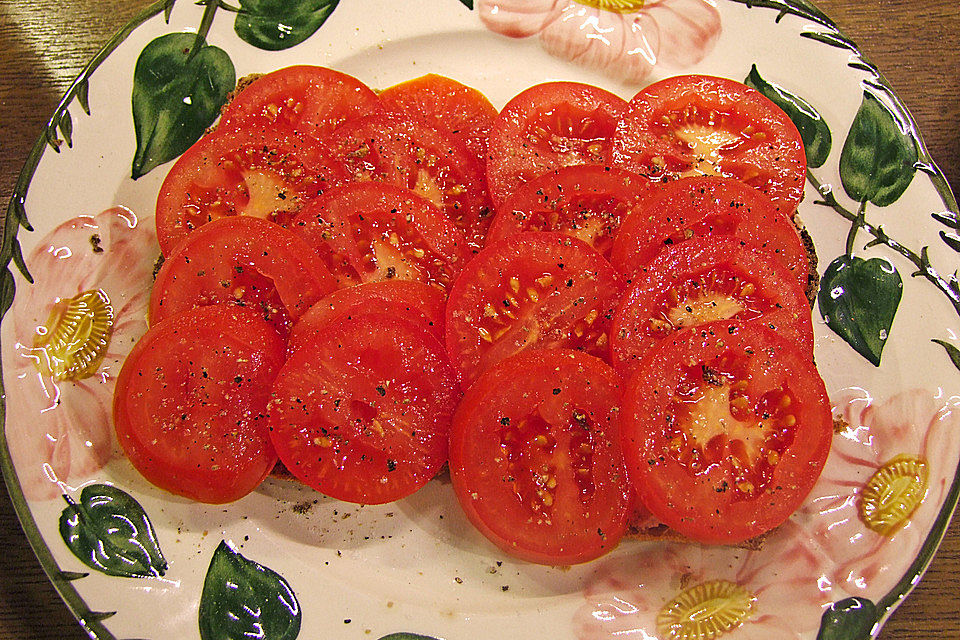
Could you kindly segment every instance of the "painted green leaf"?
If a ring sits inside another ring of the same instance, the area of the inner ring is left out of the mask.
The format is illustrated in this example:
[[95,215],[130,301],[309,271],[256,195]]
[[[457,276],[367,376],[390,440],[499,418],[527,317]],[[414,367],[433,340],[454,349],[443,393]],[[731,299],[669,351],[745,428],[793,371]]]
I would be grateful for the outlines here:
[[68,147],[72,147],[72,133],[73,129],[72,118],[68,110],[64,110],[60,116],[58,122],[59,129]]
[[399,633],[394,633],[380,638],[379,640],[439,640],[431,636],[427,636],[423,635],[404,632]]
[[189,33],[172,33],[154,39],[141,52],[135,67],[132,97],[132,105],[137,147],[132,166],[132,177],[136,179],[162,164],[177,157],[196,141],[217,117],[230,91],[236,86],[235,67],[226,52],[216,47],[206,45],[201,38],[198,48],[194,51],[197,35]]
[[338,5],[339,0],[240,0],[240,9],[235,20],[234,29],[238,36],[247,43],[264,50],[283,50],[299,44],[316,32]]
[[902,124],[887,106],[871,93],[865,91],[861,105],[854,119],[841,153],[840,164],[841,182],[847,194],[858,202],[871,202],[879,206],[888,206],[897,200],[910,184],[915,174],[918,160],[918,150],[915,138],[909,133],[908,124]]
[[856,51],[856,46],[847,38],[837,32],[804,31],[799,36],[807,38],[838,48],[846,49],[852,51]]
[[135,577],[162,576],[167,568],[167,563],[163,556],[151,522],[140,504],[131,496],[117,487],[104,484],[95,484],[84,487],[77,502],[65,495],[68,506],[62,511],[59,522],[60,534],[68,548],[86,565],[96,570],[112,576]]
[[77,87],[77,99],[87,116],[91,115],[89,103],[89,80],[85,78],[80,81]]
[[816,640],[869,640],[878,616],[876,606],[869,600],[856,597],[852,597],[832,604],[822,615],[820,628]]
[[298,636],[301,624],[301,610],[296,596],[286,581],[274,571],[246,558],[222,541],[214,553],[204,581],[199,607],[199,627],[202,640],[230,640],[238,638],[262,638],[266,640],[292,640]]
[[944,225],[952,229],[956,229],[960,230],[960,214],[946,209],[945,211],[935,212],[931,214],[934,219]]
[[932,341],[940,345],[944,348],[955,367],[960,371],[960,349],[948,342],[934,338]]
[[836,24],[811,3],[804,0],[732,0],[736,2],[742,4],[751,9],[759,7],[777,10],[776,22],[780,22],[785,15],[795,15],[801,18],[812,20],[836,31]]
[[460,0],[461,3],[465,5],[468,9],[473,10],[474,8],[474,1],[472,0]]
[[16,288],[14,277],[8,268],[0,269],[0,319],[4,316],[11,306],[14,299]]
[[902,295],[902,278],[890,261],[880,258],[864,259],[842,255],[829,265],[821,281],[818,297],[820,311],[829,327],[875,366],[879,366],[882,352]]
[[770,83],[761,77],[755,65],[752,65],[751,70],[745,81],[747,85],[756,89],[780,107],[791,119],[799,131],[803,142],[808,166],[819,167],[825,163],[832,146],[832,136],[828,125],[815,108],[802,98],[789,92],[777,85]]
[[960,237],[957,233],[940,231],[939,235],[944,242],[948,246],[956,252],[960,252]]

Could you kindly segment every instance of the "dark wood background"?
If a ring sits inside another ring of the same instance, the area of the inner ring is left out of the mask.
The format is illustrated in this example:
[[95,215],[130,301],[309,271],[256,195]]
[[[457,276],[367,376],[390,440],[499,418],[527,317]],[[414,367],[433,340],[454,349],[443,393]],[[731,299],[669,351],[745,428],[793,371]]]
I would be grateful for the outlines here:
[[[103,43],[150,1],[146,0],[0,0],[0,201],[4,210],[24,158],[68,85]],[[960,45],[956,34],[960,24],[960,4],[955,0],[817,0],[819,5],[881,70],[916,117],[931,152],[956,193],[960,193]],[[4,486],[0,485],[0,640],[72,640],[86,637],[41,571],[21,531]],[[884,627],[880,639],[936,640],[960,638],[960,522],[955,520],[924,579]]]

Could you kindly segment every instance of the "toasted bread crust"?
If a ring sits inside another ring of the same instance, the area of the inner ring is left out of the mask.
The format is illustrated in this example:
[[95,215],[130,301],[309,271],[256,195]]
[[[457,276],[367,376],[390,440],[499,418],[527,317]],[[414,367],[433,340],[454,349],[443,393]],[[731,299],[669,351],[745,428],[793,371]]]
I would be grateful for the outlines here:
[[808,264],[807,285],[805,293],[812,310],[816,300],[820,281],[819,273],[817,269],[818,265],[818,259],[812,237],[805,227],[799,216],[795,215],[793,221],[799,233],[807,254]]
[[[627,531],[624,538],[640,541],[655,541],[693,544],[691,540],[664,524],[656,522],[654,518],[642,510],[637,510],[628,522]],[[729,546],[754,551],[761,550],[769,531],[752,538]]]
[[[231,104],[236,97],[241,92],[252,83],[265,74],[255,73],[243,77],[238,80],[234,89],[228,93],[224,104],[219,111],[222,114],[227,105]],[[216,130],[219,124],[219,119],[204,131],[205,136]]]

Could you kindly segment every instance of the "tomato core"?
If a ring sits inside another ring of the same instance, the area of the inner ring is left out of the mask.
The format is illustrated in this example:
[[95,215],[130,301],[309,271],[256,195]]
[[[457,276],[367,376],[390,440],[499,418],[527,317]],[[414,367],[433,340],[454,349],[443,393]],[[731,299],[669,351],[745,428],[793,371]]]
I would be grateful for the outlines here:
[[541,113],[539,119],[531,121],[524,133],[524,137],[531,146],[547,150],[561,158],[564,165],[585,164],[602,164],[606,143],[616,130],[616,121],[609,117],[602,109],[586,110],[570,104],[561,104]]
[[597,490],[590,471],[593,465],[593,453],[598,428],[583,409],[575,408],[569,413],[565,424],[553,425],[536,410],[516,423],[502,429],[500,447],[507,458],[507,480],[513,484],[513,492],[518,502],[531,512],[531,516],[551,521],[557,492],[565,489],[560,483],[573,482],[573,489],[566,489],[570,495],[584,502],[592,500]]
[[774,304],[759,297],[755,285],[743,279],[729,269],[719,267],[703,274],[696,278],[680,282],[668,291],[651,321],[652,333],[664,335],[672,330],[716,320],[721,320],[736,317],[745,321],[761,316],[763,307]]
[[694,475],[705,473],[714,463],[726,461],[733,471],[733,481],[716,490],[720,491],[733,490],[737,497],[753,498],[761,494],[771,481],[777,462],[792,442],[797,420],[790,411],[792,396],[784,389],[769,390],[759,398],[751,398],[747,382],[735,368],[716,369],[698,363],[687,367],[678,387],[678,396],[667,414],[673,418],[663,434],[676,461]]
[[[765,132],[755,130],[743,116],[691,104],[682,110],[665,112],[654,126],[656,131],[663,136],[676,135],[678,145],[683,151],[682,155],[672,158],[670,163],[665,165],[671,174],[683,177],[705,175],[734,177],[733,173],[724,169],[725,156],[745,153],[763,143],[766,138]],[[757,181],[758,172],[748,172],[736,175],[740,180],[756,188],[764,184]]]

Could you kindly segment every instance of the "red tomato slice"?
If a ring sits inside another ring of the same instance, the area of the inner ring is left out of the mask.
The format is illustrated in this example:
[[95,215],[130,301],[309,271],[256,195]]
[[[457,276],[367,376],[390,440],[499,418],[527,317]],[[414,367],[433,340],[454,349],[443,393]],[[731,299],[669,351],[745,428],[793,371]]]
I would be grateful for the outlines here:
[[487,244],[523,231],[558,231],[578,238],[589,244],[605,257],[609,256],[614,237],[628,211],[650,189],[650,182],[645,178],[623,170],[596,165],[575,165],[550,171],[519,186],[503,203],[494,218],[487,236]]
[[526,89],[508,102],[501,111],[490,132],[487,168],[487,181],[493,201],[498,211],[506,198],[522,184],[547,172],[564,166],[604,163],[610,152],[610,143],[620,118],[626,107],[626,101],[609,92],[594,86],[572,82],[548,82]]
[[734,235],[754,247],[775,255],[793,275],[799,286],[806,292],[814,268],[802,239],[794,224],[762,194],[734,180],[715,177],[694,177],[670,182],[650,191],[626,217],[616,238],[611,253],[611,262],[625,274],[632,274],[650,261],[665,247],[698,237],[718,235]]
[[223,108],[218,127],[224,129],[253,126],[288,133],[305,134],[322,139],[347,120],[360,117],[379,110],[379,102],[376,94],[357,78],[325,67],[301,65],[286,67],[262,76],[250,83]]
[[651,177],[665,180],[683,176],[714,175],[733,177],[763,192],[791,217],[802,199],[805,183],[806,161],[803,143],[796,126],[782,110],[759,92],[736,81],[708,76],[686,75],[671,77],[646,87],[633,98],[614,136],[610,158],[613,164]]
[[212,221],[189,235],[165,261],[157,274],[150,301],[149,314],[151,324],[190,308],[217,303],[231,303],[252,308],[280,329],[281,335],[287,335],[291,322],[296,320],[324,295],[336,287],[335,279],[317,259],[311,247],[297,235],[271,222],[246,216],[234,216]]
[[506,238],[480,252],[466,267],[450,291],[446,314],[446,343],[453,365],[459,369],[466,387],[485,370],[507,357],[524,350],[565,347],[578,349],[597,356],[606,356],[609,348],[608,335],[609,325],[622,285],[618,275],[606,260],[582,241],[559,233],[527,232]]
[[297,478],[328,496],[354,503],[377,504],[398,500],[413,493],[433,477],[447,460],[449,426],[460,395],[456,377],[446,358],[441,344],[430,334],[409,320],[378,314],[366,314],[328,325],[315,339],[294,352],[277,377],[270,406],[271,437],[281,461]]
[[679,331],[659,344],[639,368],[624,394],[621,426],[627,471],[639,499],[659,521],[692,540],[708,543],[736,543],[758,535],[781,524],[800,506],[819,476],[827,456],[833,434],[832,414],[824,385],[808,353],[798,349],[786,339],[760,325],[721,321]]
[[113,411],[118,440],[130,461],[148,481],[167,491],[202,502],[221,503],[237,500],[256,488],[278,460],[269,439],[264,414],[273,381],[284,361],[285,341],[252,311],[229,305],[211,305],[177,314],[151,327],[128,356],[117,378]]
[[426,124],[456,139],[477,156],[481,163],[485,162],[489,132],[492,124],[498,114],[497,110],[481,92],[450,78],[434,74],[429,74],[391,87],[378,94],[382,108],[422,121]]
[[178,243],[196,228],[214,219],[238,215],[260,217],[285,226],[297,213],[305,200],[315,197],[328,188],[342,182],[347,177],[342,167],[332,162],[318,142],[309,139],[285,136],[260,128],[246,127],[238,130],[222,130],[203,137],[182,155],[170,170],[161,188],[157,201],[156,220],[159,244],[164,256],[170,255]]
[[463,234],[444,214],[428,200],[407,189],[384,183],[361,182],[350,184],[329,192],[307,204],[290,227],[313,246],[342,286],[366,282],[395,279],[417,280],[445,289],[456,276],[471,255]]
[[611,359],[618,372],[627,380],[657,343],[679,330],[718,320],[735,319],[747,324],[756,323],[775,330],[798,346],[812,358],[814,344],[810,307],[803,291],[799,289],[792,275],[774,257],[746,247],[740,239],[730,236],[718,236],[687,241],[663,250],[656,259],[636,272],[614,316],[611,331]]
[[619,440],[619,392],[617,375],[600,360],[576,351],[557,349],[521,353],[486,371],[466,394],[455,416],[450,439],[450,468],[454,491],[468,518],[489,540],[511,555],[540,564],[564,565],[584,562],[600,556],[615,547],[625,531],[631,495],[624,475]]
[[482,167],[473,153],[453,138],[415,120],[392,113],[370,116],[346,123],[327,140],[334,157],[344,165],[354,180],[383,182],[415,191],[441,209],[463,232],[473,247],[480,247],[490,220],[490,209],[486,193]]
[[429,332],[442,343],[444,336],[443,332],[446,294],[436,288],[418,281],[404,280],[390,280],[388,281],[370,282],[335,290],[313,305],[294,326],[289,339],[289,349],[295,350],[317,339],[319,334],[328,325],[342,319],[349,321],[356,316],[366,313],[374,313],[391,315],[411,321]]

